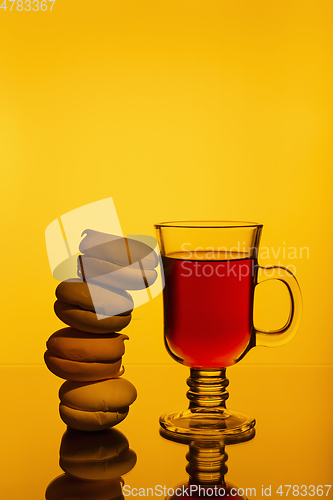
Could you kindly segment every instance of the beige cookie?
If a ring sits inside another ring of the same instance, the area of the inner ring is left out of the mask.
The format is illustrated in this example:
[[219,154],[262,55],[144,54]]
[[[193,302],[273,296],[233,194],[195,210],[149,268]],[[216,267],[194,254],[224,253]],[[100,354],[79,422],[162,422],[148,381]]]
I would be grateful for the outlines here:
[[106,333],[119,332],[128,325],[131,320],[131,315],[123,316],[124,315],[106,317],[101,315],[101,319],[98,319],[96,313],[87,310],[81,309],[74,305],[57,300],[54,305],[54,310],[59,319],[68,325],[76,329],[92,333]]
[[123,378],[114,378],[107,380],[98,382],[86,383],[67,381],[61,385],[59,392],[59,397],[62,404],[74,409],[83,410],[90,412],[100,411],[105,412],[113,412],[128,406],[134,402],[137,396],[136,389],[130,382]]
[[140,290],[152,285],[155,281],[157,277],[157,272],[154,270],[142,270],[137,263],[132,265],[133,266],[122,267],[116,264],[95,258],[84,256],[80,256],[78,260],[78,275],[90,283],[93,282],[104,287],[117,288],[125,290]]
[[124,340],[128,340],[128,335],[114,333],[104,334],[92,334],[68,327],[59,330],[50,336],[46,344],[50,353],[58,357],[75,361],[96,362],[113,362],[121,358],[125,352]]
[[94,381],[112,378],[123,375],[124,369],[122,366],[122,358],[112,363],[108,362],[86,362],[69,360],[54,356],[51,352],[47,350],[44,355],[45,362],[49,370],[58,377],[68,380],[77,381]]
[[118,411],[88,411],[76,409],[60,404],[59,409],[60,416],[66,425],[74,429],[90,432],[104,430],[116,425],[126,418],[129,411],[129,407],[120,408]]
[[121,237],[88,229],[81,234],[85,235],[79,246],[79,250],[85,255],[117,264],[120,266],[127,266],[139,261],[141,261],[142,265],[145,269],[152,269],[156,267],[158,263],[157,255],[151,247],[139,241],[133,239]]
[[125,290],[119,290],[116,292],[91,283],[87,283],[78,278],[64,281],[60,283],[56,289],[56,297],[60,300],[67,303],[79,306],[80,308],[92,311],[106,316],[123,315],[127,315],[131,313],[134,307],[134,304],[131,296]]

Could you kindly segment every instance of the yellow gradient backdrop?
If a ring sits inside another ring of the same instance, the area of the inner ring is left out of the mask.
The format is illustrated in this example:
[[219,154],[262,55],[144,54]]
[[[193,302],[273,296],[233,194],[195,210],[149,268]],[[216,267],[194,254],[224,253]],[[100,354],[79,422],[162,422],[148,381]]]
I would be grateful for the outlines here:
[[[46,339],[62,325],[53,312],[55,282],[48,265],[43,232],[49,223],[69,210],[112,196],[125,234],[154,234],[152,224],[166,220],[202,219],[253,220],[264,224],[262,245],[273,249],[309,247],[309,254],[297,259],[272,254],[261,261],[263,265],[283,263],[294,265],[304,296],[304,318],[299,332],[293,340],[282,348],[253,350],[241,363],[332,363],[332,279],[331,258],[332,236],[332,21],[333,9],[331,0],[252,0],[131,0],[56,0],[52,12],[0,12],[1,63],[0,68],[0,136],[2,233],[1,266],[2,345],[0,363],[42,363]],[[128,330],[126,363],[174,363],[164,351],[162,339],[162,302],[160,297],[138,309]],[[287,315],[288,303],[283,289],[265,284],[256,298],[256,322],[263,327],[277,327]]]

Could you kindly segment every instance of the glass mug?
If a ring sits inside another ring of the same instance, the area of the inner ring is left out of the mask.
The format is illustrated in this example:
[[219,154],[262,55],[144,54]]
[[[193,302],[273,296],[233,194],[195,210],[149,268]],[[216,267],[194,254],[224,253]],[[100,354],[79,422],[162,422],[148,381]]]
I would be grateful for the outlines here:
[[[188,410],[161,415],[160,425],[168,431],[191,436],[233,435],[248,431],[256,424],[254,419],[240,413],[227,410],[225,402],[229,396],[226,388],[229,383],[224,370],[239,361],[254,346],[276,346],[284,344],[292,338],[300,323],[302,308],[302,298],[298,283],[294,275],[283,266],[263,267],[257,264],[262,225],[249,222],[209,221],[191,221],[187,222],[168,222],[155,225],[163,263],[165,286],[163,291],[164,313],[164,336],[166,348],[172,358],[191,369],[191,373],[187,383],[190,388],[186,395],[190,401]],[[265,280],[278,279],[286,285],[291,301],[290,313],[286,324],[281,329],[263,331],[256,329],[253,323],[253,308],[255,287]]]

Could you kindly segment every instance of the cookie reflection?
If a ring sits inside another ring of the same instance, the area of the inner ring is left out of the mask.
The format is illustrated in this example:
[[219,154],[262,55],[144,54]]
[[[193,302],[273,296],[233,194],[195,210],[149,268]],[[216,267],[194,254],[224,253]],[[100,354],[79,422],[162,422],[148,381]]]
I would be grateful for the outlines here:
[[115,429],[111,429],[90,433],[78,431],[74,429],[68,428],[63,436],[60,448],[60,467],[66,472],[76,477],[83,479],[96,480],[113,479],[129,472],[134,466],[136,462],[136,455],[133,450],[129,449],[129,443],[125,435]]
[[97,432],[84,432],[68,428],[62,438],[60,449],[60,458],[59,463],[65,474],[56,478],[48,485],[45,495],[47,500],[72,500],[76,499],[91,500],[104,500],[123,499],[122,488],[124,482],[121,476],[126,474],[135,466],[137,458],[135,452],[129,448],[129,443],[125,435],[115,429],[109,429]]
[[123,480],[110,480],[88,481],[76,478],[66,473],[52,480],[47,489],[45,495],[46,500],[123,500],[122,490]]

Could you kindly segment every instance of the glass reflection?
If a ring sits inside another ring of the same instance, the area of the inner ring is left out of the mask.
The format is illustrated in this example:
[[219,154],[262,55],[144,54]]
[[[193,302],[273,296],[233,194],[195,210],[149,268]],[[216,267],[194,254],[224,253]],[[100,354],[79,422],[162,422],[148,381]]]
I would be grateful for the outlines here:
[[228,471],[226,463],[228,459],[228,455],[225,450],[226,446],[252,440],[256,434],[254,428],[242,435],[226,437],[222,440],[204,439],[200,438],[196,439],[192,439],[182,436],[178,436],[161,428],[160,432],[161,436],[172,441],[188,445],[189,449],[186,458],[188,462],[186,470],[189,476],[188,480],[180,484],[173,488],[174,492],[173,496],[168,496],[166,500],[180,500],[190,497],[196,499],[209,498],[214,500],[229,497],[238,500],[245,500],[246,498],[244,490],[226,481],[225,476]]

